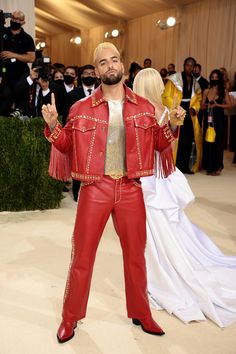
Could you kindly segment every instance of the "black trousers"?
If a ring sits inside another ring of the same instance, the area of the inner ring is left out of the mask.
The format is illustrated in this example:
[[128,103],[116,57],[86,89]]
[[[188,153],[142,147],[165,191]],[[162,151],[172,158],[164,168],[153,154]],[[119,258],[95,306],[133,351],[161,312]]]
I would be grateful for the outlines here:
[[192,143],[194,140],[194,133],[192,121],[191,117],[189,113],[189,103],[186,104],[181,104],[181,106],[185,109],[187,113],[185,118],[184,123],[180,128],[180,132],[179,137],[177,154],[176,165],[180,170],[180,171],[184,173],[189,171],[190,155],[191,155]]
[[78,180],[73,179],[72,182],[72,191],[74,200],[77,201],[78,197],[78,194],[80,187],[81,182]]

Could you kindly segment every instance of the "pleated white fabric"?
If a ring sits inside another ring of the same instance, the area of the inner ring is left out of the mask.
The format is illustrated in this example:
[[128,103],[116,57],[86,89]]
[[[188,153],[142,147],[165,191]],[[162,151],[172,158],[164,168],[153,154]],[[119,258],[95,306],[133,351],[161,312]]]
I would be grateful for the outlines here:
[[221,327],[230,326],[236,319],[236,256],[225,256],[208,237],[205,233],[190,221],[183,210],[186,206],[194,200],[194,196],[184,175],[178,169],[166,179],[159,179],[154,176],[143,178],[142,183],[147,216],[147,241],[146,254],[148,289],[151,306],[156,309],[165,309],[168,313],[173,314],[186,323],[193,321],[201,321],[209,318]]

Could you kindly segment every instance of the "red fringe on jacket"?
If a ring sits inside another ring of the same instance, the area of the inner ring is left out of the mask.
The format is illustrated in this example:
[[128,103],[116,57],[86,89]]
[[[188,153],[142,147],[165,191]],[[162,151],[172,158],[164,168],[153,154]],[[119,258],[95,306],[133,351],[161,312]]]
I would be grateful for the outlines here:
[[50,159],[49,167],[48,172],[50,176],[58,180],[65,181],[66,181],[70,178],[71,174],[71,161],[70,154],[68,153],[62,153],[52,144],[51,148]]
[[161,152],[159,152],[159,161],[157,161],[158,164],[159,178],[165,178],[175,171],[175,166],[174,162],[172,146],[171,145]]

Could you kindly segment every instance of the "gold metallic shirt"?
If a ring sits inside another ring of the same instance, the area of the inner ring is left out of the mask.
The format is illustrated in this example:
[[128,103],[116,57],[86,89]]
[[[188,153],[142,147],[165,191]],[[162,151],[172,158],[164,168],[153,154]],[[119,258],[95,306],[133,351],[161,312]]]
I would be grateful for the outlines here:
[[127,174],[126,164],[126,160],[125,148],[126,144],[125,139],[125,130],[123,118],[123,100],[108,100],[109,112],[109,123],[107,141],[106,147],[105,168],[105,175],[109,175],[114,178],[118,178],[123,176]]

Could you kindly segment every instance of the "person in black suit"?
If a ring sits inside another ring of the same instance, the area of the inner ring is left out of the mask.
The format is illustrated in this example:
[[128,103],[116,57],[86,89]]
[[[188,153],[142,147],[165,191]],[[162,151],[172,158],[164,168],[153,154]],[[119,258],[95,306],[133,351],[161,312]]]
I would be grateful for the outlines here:
[[[96,79],[95,68],[92,64],[87,64],[80,69],[80,75],[77,81],[81,84],[80,85],[72,90],[68,95],[68,111],[69,113],[69,108],[77,101],[85,97],[90,95],[94,90],[95,88],[99,86],[99,82],[97,78]],[[77,201],[78,197],[78,194],[80,186],[80,181],[72,179],[72,191],[74,200]]]
[[74,88],[68,95],[68,102],[69,108],[77,101],[85,97],[90,95],[94,90],[95,88],[99,86],[99,82],[97,78],[96,77],[95,70],[94,66],[90,64],[87,64],[80,68],[80,74],[78,78],[78,83],[79,83],[78,87]]
[[52,82],[57,85],[57,87],[61,85],[63,85],[64,81],[64,74],[61,70],[57,70],[57,69],[53,72],[52,77]]
[[[204,90],[208,88],[209,86],[209,81],[202,76],[201,75],[201,70],[202,68],[200,64],[198,62],[194,67],[193,72],[193,76],[195,77],[199,84],[203,95]],[[204,111],[201,109],[200,108],[198,115],[198,119],[201,126],[202,126],[202,123],[204,115]]]
[[75,82],[77,78],[77,71],[76,67],[72,66],[67,66],[64,73],[64,83],[57,88],[56,95],[56,106],[59,116],[62,116],[62,123],[63,127],[66,123],[66,120],[68,115],[70,106],[69,103],[69,93],[75,89]]
[[199,84],[201,88],[202,92],[206,89],[208,88],[209,84],[208,80],[206,79],[202,76],[201,75],[201,70],[202,68],[200,64],[198,62],[194,67],[193,72],[193,76],[195,77]]

